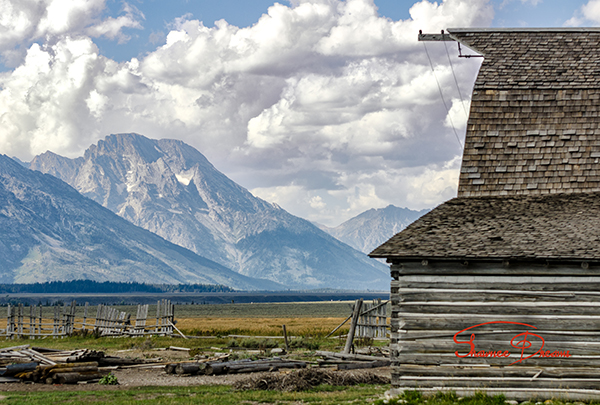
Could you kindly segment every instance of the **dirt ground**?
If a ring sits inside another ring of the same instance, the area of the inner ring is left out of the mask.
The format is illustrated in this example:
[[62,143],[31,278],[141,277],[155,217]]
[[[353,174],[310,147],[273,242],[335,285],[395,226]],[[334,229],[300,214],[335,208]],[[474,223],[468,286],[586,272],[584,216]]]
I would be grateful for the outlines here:
[[[23,392],[52,391],[58,389],[65,391],[90,391],[101,390],[106,391],[127,389],[146,386],[187,386],[210,385],[231,385],[238,381],[249,378],[250,374],[233,374],[213,376],[198,376],[166,374],[163,364],[154,368],[119,368],[111,371],[118,379],[120,385],[101,385],[96,383],[84,384],[53,385],[26,383],[0,383],[0,392],[19,391]],[[145,351],[131,350],[111,353],[106,354],[122,357],[139,358],[159,358],[164,362],[172,362],[188,360],[187,352],[173,351]],[[382,368],[359,370],[353,370],[354,373],[374,373],[381,376],[390,376],[391,370],[388,366]],[[268,372],[252,373],[253,376],[271,374]]]

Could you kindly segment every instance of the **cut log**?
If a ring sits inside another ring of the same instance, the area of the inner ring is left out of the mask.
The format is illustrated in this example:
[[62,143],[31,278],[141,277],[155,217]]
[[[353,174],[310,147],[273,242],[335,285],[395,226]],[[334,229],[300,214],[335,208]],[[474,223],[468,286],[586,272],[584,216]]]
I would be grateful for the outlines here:
[[54,374],[53,379],[52,377],[53,382],[60,384],[75,384],[81,381],[87,381],[97,379],[103,376],[98,372],[95,373],[84,373],[86,374],[78,373],[62,373]]
[[179,375],[189,374],[193,374],[193,375],[197,374],[201,371],[203,371],[206,367],[206,363],[198,363],[196,362],[192,363],[178,363],[175,369],[175,373]]
[[294,361],[272,361],[270,362],[254,362],[245,364],[229,365],[229,373],[247,373],[265,371],[276,371],[280,369],[291,369],[306,368],[306,362]]
[[[63,352],[65,351],[58,349],[54,349],[41,347],[37,347],[33,346],[35,347],[31,347],[31,349],[37,351],[35,352],[44,353],[52,353]],[[29,346],[28,344],[27,347]]]
[[50,369],[49,374],[69,373],[73,373],[75,372],[79,373],[86,372],[98,372],[98,367],[96,366],[74,366],[76,367],[64,368],[60,368]]
[[35,373],[42,380],[53,374],[57,373],[66,372],[65,370],[71,369],[76,367],[79,368],[90,368],[98,370],[98,362],[83,362],[81,363],[66,363],[54,365],[41,365],[36,368]]
[[247,373],[258,372],[273,371],[269,365],[265,364],[257,364],[255,365],[242,365],[232,366],[228,368],[228,373],[235,374]]
[[28,381],[33,379],[34,372],[32,371],[24,371],[26,372],[22,372],[15,375],[15,377],[19,378],[19,379]]
[[128,359],[116,357],[105,357],[97,360],[100,366],[115,365],[119,366],[120,365],[148,364],[158,362],[148,359]]
[[4,348],[0,349],[0,352],[19,351],[18,350],[26,349],[30,347],[30,345],[20,345],[22,346],[17,346]]
[[207,365],[204,371],[206,375],[218,375],[227,374],[229,368],[227,364],[228,363],[207,363]]
[[35,370],[38,365],[39,364],[35,362],[32,362],[28,363],[24,363],[18,364],[8,365],[3,373],[1,374],[0,375],[5,376],[13,376],[19,373]]
[[41,354],[31,349],[24,349],[20,352],[24,353],[29,356],[34,360],[45,364],[52,365],[56,365],[56,362]]
[[322,351],[316,351],[316,355],[323,357],[335,358],[339,359],[350,360],[373,361],[388,361],[389,358],[379,356],[375,356],[355,354],[338,353],[334,352]]
[[170,346],[168,349],[168,350],[179,351],[188,351],[188,352],[192,349],[188,348],[178,347],[174,346]]
[[338,370],[366,369],[370,368],[389,367],[391,363],[388,359],[387,361],[383,361],[363,362],[365,361],[338,364],[337,367]]

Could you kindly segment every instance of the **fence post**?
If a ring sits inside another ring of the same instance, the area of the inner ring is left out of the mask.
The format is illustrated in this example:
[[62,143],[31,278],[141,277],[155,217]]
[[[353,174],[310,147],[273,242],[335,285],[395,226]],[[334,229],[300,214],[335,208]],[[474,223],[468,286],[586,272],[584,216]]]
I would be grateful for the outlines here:
[[7,322],[6,335],[6,339],[12,338],[12,331],[11,329],[12,325],[11,318],[12,312],[12,308],[10,304],[8,304],[7,307]]
[[140,319],[141,317],[142,305],[138,304],[137,307],[137,309],[135,321],[135,325],[132,331],[131,337],[132,336],[133,337],[138,336],[139,332]]
[[285,348],[287,354],[289,351],[289,345],[287,332],[285,323],[283,326],[282,324],[283,334],[284,336]]
[[18,306],[17,321],[17,336],[20,340],[23,336],[23,305],[21,302]]
[[99,321],[101,308],[101,304],[98,304],[97,312],[95,320],[94,329],[94,330],[99,332],[99,328],[100,326]]
[[29,339],[35,339],[35,335],[34,337],[35,331],[35,305],[30,305],[29,325]]
[[350,353],[355,333],[356,328],[361,311],[363,299],[358,299],[355,303],[350,329],[348,333],[347,339],[343,353],[347,354]]
[[157,334],[159,333],[160,317],[161,314],[160,309],[161,302],[159,299],[157,302],[156,322],[155,333]]
[[38,330],[38,333],[41,338],[42,332],[42,315],[43,307],[41,304],[39,307]]
[[68,333],[70,337],[73,333],[74,329],[75,316],[76,306],[76,302],[74,299],[71,304],[69,320],[69,329]]
[[52,334],[53,338],[57,338],[58,330],[58,313],[59,309],[58,305],[55,304],[53,308],[54,308],[53,319],[53,330]]
[[174,312],[175,306],[172,302],[170,308],[170,321],[169,326],[170,324],[171,335],[173,332],[173,328],[175,323],[174,316]]
[[61,338],[67,333],[67,322],[68,317],[67,312],[67,305],[68,304],[64,303],[61,310],[59,306],[59,331]]
[[85,335],[86,326],[88,311],[88,302],[85,303],[84,312],[82,326],[82,331],[84,331],[83,335],[84,334]]
[[172,305],[170,300],[165,300],[165,304],[164,325],[164,331],[167,336],[171,336],[173,330],[170,323],[171,319],[171,305]]

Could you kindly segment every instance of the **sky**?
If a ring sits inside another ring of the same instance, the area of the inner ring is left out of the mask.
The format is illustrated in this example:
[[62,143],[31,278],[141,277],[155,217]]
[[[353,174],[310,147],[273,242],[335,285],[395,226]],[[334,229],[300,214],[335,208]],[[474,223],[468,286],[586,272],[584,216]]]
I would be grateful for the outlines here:
[[481,58],[459,58],[455,43],[417,42],[417,32],[437,33],[446,28],[491,27],[583,27],[600,26],[600,0],[343,0],[222,0],[218,2],[205,0],[0,0],[0,153],[27,161],[48,150],[74,159],[107,134],[134,132],[153,138],[177,138],[199,149],[218,169],[260,198],[276,203],[293,214],[332,227],[371,208],[382,208],[390,204],[417,210],[431,208],[456,196],[457,185],[470,96]]

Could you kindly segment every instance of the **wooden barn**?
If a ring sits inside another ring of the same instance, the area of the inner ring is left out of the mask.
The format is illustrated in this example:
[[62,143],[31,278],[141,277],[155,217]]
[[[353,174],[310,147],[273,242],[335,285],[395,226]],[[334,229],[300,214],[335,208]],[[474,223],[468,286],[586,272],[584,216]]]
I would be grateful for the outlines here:
[[532,396],[575,398],[600,398],[600,29],[449,29],[447,34],[422,39],[454,40],[485,57],[473,91],[457,197],[444,203],[370,253],[371,258],[386,258],[391,267],[392,333],[392,393],[415,388],[425,391],[447,389],[466,394],[484,390],[491,394],[504,393],[507,397],[528,398]]

